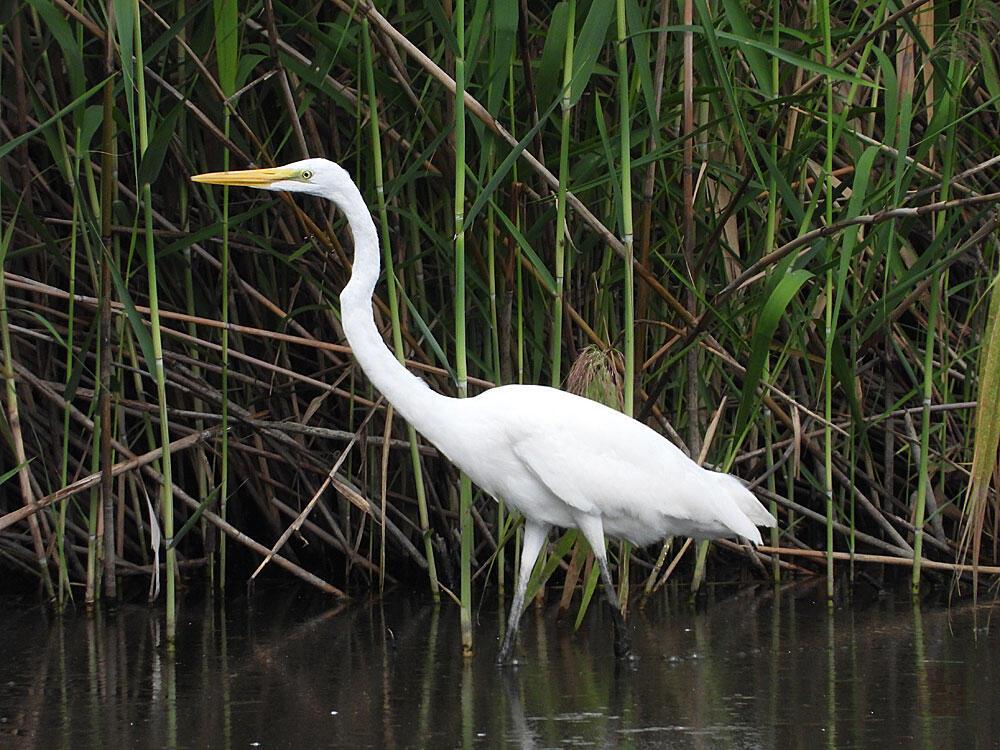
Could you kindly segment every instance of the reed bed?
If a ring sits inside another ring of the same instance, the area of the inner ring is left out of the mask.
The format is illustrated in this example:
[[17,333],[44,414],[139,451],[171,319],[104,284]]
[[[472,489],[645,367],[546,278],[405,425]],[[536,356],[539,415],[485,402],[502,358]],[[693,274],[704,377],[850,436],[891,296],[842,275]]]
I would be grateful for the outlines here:
[[[992,3],[719,2],[397,3],[109,3],[34,0],[1,18],[0,337],[5,388],[0,457],[0,565],[6,585],[34,586],[57,604],[164,595],[171,613],[176,582],[224,587],[266,573],[303,579],[335,596],[404,583],[470,605],[474,590],[505,589],[519,536],[517,517],[483,495],[412,431],[371,388],[343,344],[337,296],[349,273],[350,241],[332,208],[317,201],[192,185],[190,174],[326,156],[346,165],[368,197],[383,238],[385,275],[373,307],[389,346],[434,388],[457,397],[507,382],[554,383],[616,404],[670,437],[693,457],[743,476],[775,511],[780,525],[758,552],[730,542],[615,548],[624,588],[650,595],[666,582],[826,575],[830,592],[858,577],[879,582],[910,569],[915,590],[928,575],[973,580],[998,573],[996,463],[1000,432],[1000,353],[997,233],[1000,16]],[[589,598],[595,583],[583,542],[569,532],[553,539],[538,578]]]

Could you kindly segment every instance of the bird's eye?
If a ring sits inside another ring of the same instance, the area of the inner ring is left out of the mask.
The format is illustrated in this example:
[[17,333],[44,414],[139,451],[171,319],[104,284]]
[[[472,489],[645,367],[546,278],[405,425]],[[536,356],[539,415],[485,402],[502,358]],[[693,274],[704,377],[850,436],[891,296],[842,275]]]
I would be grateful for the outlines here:
[[306,180],[312,179],[313,174],[312,170],[302,170],[300,175],[301,179]]

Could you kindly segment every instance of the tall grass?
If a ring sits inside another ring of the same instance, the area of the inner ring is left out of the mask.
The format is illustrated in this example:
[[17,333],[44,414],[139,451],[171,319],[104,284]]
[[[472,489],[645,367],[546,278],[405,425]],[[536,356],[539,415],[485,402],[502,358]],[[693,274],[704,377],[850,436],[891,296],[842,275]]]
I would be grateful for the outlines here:
[[[454,266],[455,280],[454,309],[455,367],[457,395],[465,398],[468,394],[467,317],[467,302],[466,235],[468,226],[465,209],[467,148],[465,95],[466,91],[466,13],[464,0],[456,0],[452,20],[455,32],[454,47],[454,73],[455,85],[453,113],[454,153]],[[469,477],[463,473],[460,477],[458,513],[460,544],[460,603],[463,652],[470,653],[473,647],[472,632],[472,606],[471,569],[474,539],[472,512],[472,489]]]
[[[777,575],[825,574],[832,591],[864,565],[911,571],[996,568],[995,426],[976,402],[996,392],[996,227],[1000,16],[990,4],[866,5],[828,0],[812,5],[722,3],[652,4],[555,3],[529,10],[513,0],[405,7],[356,3],[265,5],[249,14],[234,3],[132,6],[133,49],[121,27],[109,38],[104,4],[33,0],[3,25],[0,169],[3,238],[5,397],[0,476],[19,466],[17,480],[0,483],[0,565],[50,596],[49,560],[72,591],[87,581],[89,545],[95,599],[101,578],[135,598],[161,559],[185,580],[241,581],[294,523],[302,525],[273,558],[279,567],[331,592],[430,580],[470,610],[473,592],[497,581],[511,521],[373,397],[343,343],[336,305],[349,271],[350,241],[330,207],[254,193],[190,190],[192,172],[327,156],[348,165],[379,218],[387,270],[373,307],[394,351],[441,392],[470,395],[500,382],[563,383],[579,355],[592,345],[620,364],[621,403],[692,454],[746,478],[779,515],[779,528],[761,551]],[[619,550],[618,563],[649,594],[697,564],[715,581],[757,577],[746,548],[715,542],[693,556],[689,545]],[[540,580],[595,581],[565,535],[540,570]],[[297,520],[336,462],[338,468],[308,519]],[[146,510],[163,483],[157,523]]]

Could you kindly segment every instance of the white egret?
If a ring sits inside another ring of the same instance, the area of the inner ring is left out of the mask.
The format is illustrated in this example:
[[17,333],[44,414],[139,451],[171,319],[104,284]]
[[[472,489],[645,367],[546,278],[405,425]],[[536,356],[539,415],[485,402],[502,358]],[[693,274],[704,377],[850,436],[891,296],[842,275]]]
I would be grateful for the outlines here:
[[645,545],[675,534],[697,538],[742,537],[759,545],[762,539],[757,526],[773,527],[777,521],[735,477],[702,468],[661,435],[639,422],[600,403],[550,387],[530,385],[504,385],[465,399],[443,396],[408,371],[387,348],[373,320],[372,297],[380,272],[380,251],[376,228],[367,205],[347,171],[326,159],[307,159],[276,168],[209,173],[192,177],[194,181],[310,194],[331,200],[344,214],[354,238],[353,272],[341,295],[342,323],[349,345],[371,382],[407,421],[486,492],[516,508],[525,518],[521,563],[506,632],[497,662],[510,662],[530,574],[552,526],[579,529],[592,548],[614,618],[616,655],[629,655],[630,643],[608,568],[604,534]]

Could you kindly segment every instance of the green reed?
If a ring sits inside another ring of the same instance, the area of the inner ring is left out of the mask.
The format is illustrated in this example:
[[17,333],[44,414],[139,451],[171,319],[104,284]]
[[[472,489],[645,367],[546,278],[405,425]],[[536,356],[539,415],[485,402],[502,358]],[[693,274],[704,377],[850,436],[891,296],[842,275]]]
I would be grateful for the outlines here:
[[[465,95],[466,88],[465,31],[466,16],[464,0],[457,0],[454,9],[455,48],[454,52],[455,90],[453,111],[454,149],[455,153],[454,170],[454,275],[455,367],[458,397],[468,396],[467,347],[466,256],[465,186],[466,182],[466,126]],[[471,557],[473,552],[474,534],[472,512],[472,487],[468,476],[462,474],[460,478],[459,495],[460,561],[460,603],[463,652],[470,653],[473,647],[472,626]]]
[[[369,23],[366,19],[362,24],[362,37],[369,106],[369,121],[378,215],[392,331],[393,348],[397,357],[401,362],[405,362],[390,231],[383,175],[383,164],[378,115],[378,97],[375,84],[375,71],[372,61]],[[419,521],[424,545],[430,589],[436,601],[439,597],[439,585],[430,534],[426,494],[416,432],[412,426],[407,425],[407,433],[410,446],[410,455]],[[384,524],[380,552],[380,585],[384,584],[385,562]]]

